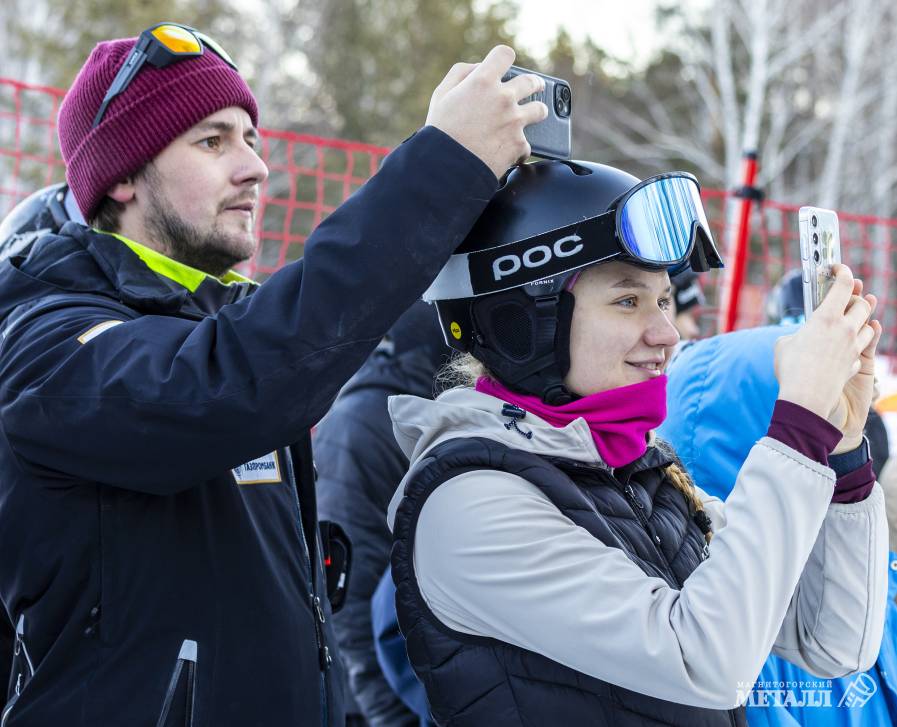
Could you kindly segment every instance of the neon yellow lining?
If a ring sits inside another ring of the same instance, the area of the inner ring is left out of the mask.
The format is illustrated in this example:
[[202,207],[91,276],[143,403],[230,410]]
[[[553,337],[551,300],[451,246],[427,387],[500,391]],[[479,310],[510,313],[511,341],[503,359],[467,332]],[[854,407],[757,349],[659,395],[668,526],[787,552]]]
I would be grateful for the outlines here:
[[232,270],[217,278],[197,269],[172,259],[155,250],[142,245],[119,234],[96,230],[101,233],[111,235],[129,247],[151,270],[180,284],[193,294],[205,279],[210,277],[225,285],[229,285],[237,283],[255,283],[250,279]]

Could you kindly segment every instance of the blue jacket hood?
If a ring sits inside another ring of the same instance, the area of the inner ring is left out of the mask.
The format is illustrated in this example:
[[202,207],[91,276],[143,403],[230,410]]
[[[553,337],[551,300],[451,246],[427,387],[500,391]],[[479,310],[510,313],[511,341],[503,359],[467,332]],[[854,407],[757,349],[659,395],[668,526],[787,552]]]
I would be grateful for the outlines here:
[[[676,447],[681,459],[699,485],[709,494],[725,499],[733,487],[739,470],[754,443],[766,433],[778,393],[778,384],[774,372],[774,346],[779,337],[796,332],[797,326],[770,326],[744,330],[699,341],[685,347],[670,366],[668,389],[669,416],[658,432]],[[855,675],[824,681],[771,654],[757,679],[761,689],[801,690],[799,685],[826,684],[831,705],[812,708],[776,705],[758,706],[748,704],[748,724],[769,727],[795,727],[801,723],[830,727],[893,723],[897,710],[897,691],[893,676],[897,667],[897,619],[894,597],[897,592],[897,557],[892,552],[889,591],[889,603],[882,646],[876,665],[866,673],[876,684],[875,693],[862,710],[838,708],[839,699],[852,687]]]
[[737,474],[751,447],[766,433],[778,393],[778,386],[773,367],[774,346],[779,337],[795,332],[795,326],[769,326],[739,331],[695,342],[685,347],[673,361],[668,371],[668,417],[658,431],[659,435],[672,443],[683,463],[700,486],[709,494],[725,499],[734,485]]

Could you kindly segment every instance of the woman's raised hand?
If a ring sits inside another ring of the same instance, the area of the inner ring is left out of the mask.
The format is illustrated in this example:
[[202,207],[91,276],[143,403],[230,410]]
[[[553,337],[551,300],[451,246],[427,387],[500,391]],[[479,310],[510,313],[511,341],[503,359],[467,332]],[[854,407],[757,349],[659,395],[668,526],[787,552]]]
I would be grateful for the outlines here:
[[874,353],[882,332],[880,322],[869,319],[876,305],[875,295],[862,295],[862,280],[855,280],[847,267],[839,264],[833,267],[834,283],[823,301],[807,323],[797,333],[778,339],[775,352],[775,370],[779,385],[779,398],[795,403],[827,419],[842,431],[843,437],[835,452],[848,451],[859,445],[872,399],[874,386]]

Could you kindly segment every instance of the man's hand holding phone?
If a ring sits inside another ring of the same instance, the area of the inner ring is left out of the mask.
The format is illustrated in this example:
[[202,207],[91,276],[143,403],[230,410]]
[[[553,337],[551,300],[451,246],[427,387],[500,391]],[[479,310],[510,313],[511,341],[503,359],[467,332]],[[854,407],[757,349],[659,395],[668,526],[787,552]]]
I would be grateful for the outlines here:
[[514,62],[515,54],[510,47],[501,45],[493,48],[480,64],[456,63],[433,93],[426,122],[446,133],[478,157],[500,178],[509,167],[530,155],[530,146],[524,134],[524,127],[545,119],[548,113],[546,105],[538,100],[522,104],[518,102],[544,89],[544,80],[537,76],[526,74],[517,76],[504,84],[501,79]]
[[877,303],[875,295],[863,294],[863,281],[854,279],[848,267],[838,264],[832,267],[834,283],[810,320],[797,333],[778,339],[775,353],[775,371],[780,387],[779,398],[795,403],[827,419],[841,430],[843,437],[834,453],[849,451],[859,446],[873,396],[874,380],[874,353],[882,332],[880,322],[869,319]]

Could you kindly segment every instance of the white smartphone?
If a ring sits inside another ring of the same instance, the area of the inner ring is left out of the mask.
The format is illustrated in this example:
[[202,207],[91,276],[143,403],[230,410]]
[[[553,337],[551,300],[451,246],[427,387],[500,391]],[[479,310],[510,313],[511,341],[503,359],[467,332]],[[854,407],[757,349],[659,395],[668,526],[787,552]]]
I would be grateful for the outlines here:
[[841,262],[841,253],[838,218],[836,212],[826,209],[808,206],[799,208],[799,230],[801,259],[803,274],[803,288],[805,316],[807,320],[819,305],[831,287],[834,279],[831,266]]

